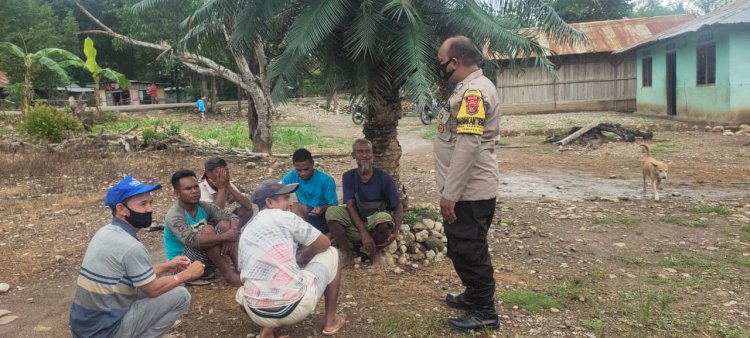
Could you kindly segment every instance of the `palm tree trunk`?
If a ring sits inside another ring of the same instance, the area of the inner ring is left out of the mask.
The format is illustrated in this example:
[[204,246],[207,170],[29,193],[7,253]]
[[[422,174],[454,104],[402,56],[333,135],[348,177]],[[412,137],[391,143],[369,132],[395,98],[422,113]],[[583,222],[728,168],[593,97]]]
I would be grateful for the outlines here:
[[397,129],[401,113],[401,101],[397,93],[388,95],[384,95],[375,103],[375,107],[371,107],[375,112],[364,124],[363,132],[366,138],[372,142],[374,155],[374,164],[381,169],[389,173],[393,178],[396,185],[397,189],[401,190],[400,177],[400,160],[402,153],[402,149],[398,140],[398,133]]

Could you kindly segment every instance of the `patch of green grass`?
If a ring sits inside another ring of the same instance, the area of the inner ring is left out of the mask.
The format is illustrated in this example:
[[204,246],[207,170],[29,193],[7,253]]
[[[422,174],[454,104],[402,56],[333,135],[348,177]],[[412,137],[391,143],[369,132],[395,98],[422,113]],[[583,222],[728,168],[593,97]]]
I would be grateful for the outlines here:
[[297,149],[304,147],[310,149],[312,144],[318,149],[345,149],[351,146],[351,139],[319,135],[319,129],[312,125],[298,124],[293,125],[285,125],[275,126],[273,140],[274,144],[273,149],[275,153],[291,153]]
[[430,141],[434,140],[436,136],[437,131],[436,127],[429,126],[423,133],[422,136],[423,139]]
[[595,336],[600,337],[604,336],[605,331],[608,326],[608,324],[603,321],[599,319],[593,318],[595,319],[589,319],[581,320],[581,324],[586,328],[591,331]]
[[608,213],[604,215],[599,217],[594,220],[594,223],[600,225],[609,225],[613,224],[628,225],[636,224],[636,220],[625,215],[614,213]]
[[411,225],[421,221],[426,218],[429,219],[436,220],[440,218],[440,214],[437,210],[429,208],[409,208],[405,210],[403,223]]
[[216,140],[220,146],[241,148],[246,147],[251,147],[252,143],[249,139],[247,126],[243,123],[238,122],[229,126],[222,126],[206,127],[200,126],[191,128],[190,133],[197,138],[203,140]]
[[531,122],[529,125],[529,127],[536,129],[545,129],[547,128],[547,124],[545,122],[541,122],[537,121],[538,122]]
[[735,156],[742,158],[750,158],[750,153],[740,152],[739,152],[735,154],[737,155]]
[[417,337],[421,338],[440,337],[446,336],[447,332],[444,332],[448,325],[444,317],[437,314],[433,314],[422,316],[416,316],[412,313],[381,312],[385,317],[375,319],[375,322],[368,326],[367,329],[371,334],[372,337],[390,337],[394,338],[407,337]]
[[694,213],[708,214],[715,213],[721,215],[729,215],[732,211],[728,207],[718,204],[714,204],[698,203],[687,206],[687,210]]
[[505,306],[512,307],[514,305],[532,312],[538,312],[544,309],[554,308],[561,309],[565,307],[562,302],[549,294],[530,291],[518,290],[505,291],[499,295],[499,298],[503,300]]
[[510,143],[508,141],[504,140],[499,140],[497,143],[498,146],[508,146]]
[[746,241],[750,240],[750,225],[743,225],[740,229],[740,239],[744,241]]
[[676,145],[672,143],[656,143],[651,146],[652,153],[653,155],[664,154],[668,154],[678,152],[677,145]]
[[576,119],[568,118],[564,120],[564,124],[568,126],[575,126],[583,124],[583,123]]
[[708,226],[708,222],[703,220],[697,219],[687,219],[674,215],[666,215],[659,218],[663,222],[682,226],[700,228],[705,228]]
[[675,302],[674,289],[649,289],[640,284],[634,292],[628,292],[620,293],[624,304],[620,308],[621,314],[631,318],[637,323],[637,327],[649,330],[654,328],[665,329],[671,327],[671,322],[673,315],[668,308]]

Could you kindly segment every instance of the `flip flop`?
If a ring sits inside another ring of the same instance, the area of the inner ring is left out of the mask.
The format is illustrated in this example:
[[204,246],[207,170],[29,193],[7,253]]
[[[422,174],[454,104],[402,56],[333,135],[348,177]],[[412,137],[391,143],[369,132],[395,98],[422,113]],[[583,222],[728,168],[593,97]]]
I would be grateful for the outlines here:
[[321,333],[325,336],[331,336],[336,334],[345,326],[346,322],[346,317],[343,315],[341,315],[342,320],[339,324],[332,328],[327,330],[325,328]]

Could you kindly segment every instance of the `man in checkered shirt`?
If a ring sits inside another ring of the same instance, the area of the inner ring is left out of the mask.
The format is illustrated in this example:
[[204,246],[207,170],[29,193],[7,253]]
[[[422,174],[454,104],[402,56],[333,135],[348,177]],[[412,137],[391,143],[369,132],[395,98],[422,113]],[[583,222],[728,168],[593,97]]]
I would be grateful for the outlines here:
[[297,184],[282,184],[277,181],[270,180],[260,183],[252,195],[252,201],[262,210],[245,227],[239,241],[239,259],[240,275],[243,286],[237,290],[236,299],[243,307],[254,322],[262,327],[259,338],[273,338],[275,328],[300,322],[312,312],[320,297],[324,295],[325,305],[325,318],[322,335],[334,335],[345,325],[345,317],[336,313],[336,305],[341,282],[338,251],[330,245],[329,239],[318,230],[298,216],[289,211],[291,204],[290,195],[298,188]]

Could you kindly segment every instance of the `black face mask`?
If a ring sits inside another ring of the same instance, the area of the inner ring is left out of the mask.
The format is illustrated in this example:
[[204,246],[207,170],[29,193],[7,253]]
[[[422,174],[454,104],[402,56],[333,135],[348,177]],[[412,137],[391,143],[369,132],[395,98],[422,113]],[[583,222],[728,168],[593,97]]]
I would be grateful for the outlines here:
[[455,71],[455,70],[449,72],[448,73],[447,68],[449,64],[452,59],[449,59],[448,61],[442,64],[438,63],[438,75],[442,80],[447,81],[452,75]]
[[133,210],[126,206],[125,206],[130,212],[130,216],[125,217],[125,219],[128,223],[137,228],[145,228],[149,227],[152,223],[152,212],[144,213],[140,213]]

